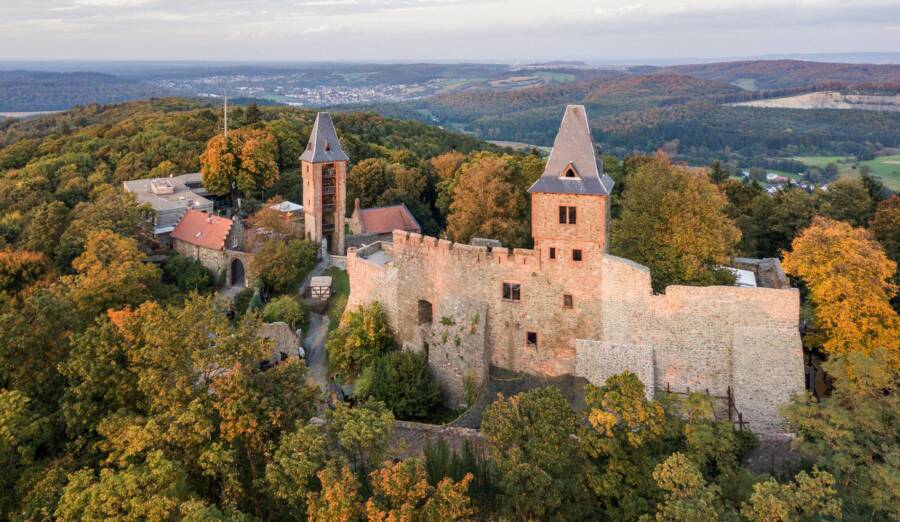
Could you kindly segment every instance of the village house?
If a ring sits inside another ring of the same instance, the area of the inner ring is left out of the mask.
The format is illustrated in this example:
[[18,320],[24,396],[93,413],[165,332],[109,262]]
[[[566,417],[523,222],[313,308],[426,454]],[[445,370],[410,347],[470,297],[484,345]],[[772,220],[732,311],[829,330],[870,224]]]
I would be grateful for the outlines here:
[[245,286],[249,278],[247,273],[253,255],[241,251],[243,239],[243,228],[240,221],[188,209],[171,233],[173,251],[181,255],[199,260],[205,267],[218,277],[224,274],[226,286]]
[[153,211],[152,221],[153,233],[161,242],[165,242],[182,217],[189,209],[209,213],[213,212],[214,202],[207,198],[208,194],[202,184],[202,175],[198,173],[190,173],[178,176],[124,181],[122,186],[126,192],[135,194],[138,203],[149,205]]
[[[788,284],[777,260],[740,260],[741,286],[669,286],[661,293],[653,292],[649,268],[608,253],[612,183],[598,160],[584,106],[568,106],[544,172],[531,188],[533,249],[512,249],[491,245],[464,245],[395,229],[390,240],[347,250],[347,264],[351,290],[347,309],[378,301],[403,348],[426,353],[430,366],[443,387],[447,404],[464,407],[465,383],[485,384],[493,368],[542,377],[574,376],[602,386],[609,376],[630,370],[644,382],[647,394],[705,392],[714,400],[721,413],[765,436],[782,432],[786,428],[778,409],[804,388],[803,356],[799,328],[800,294]],[[307,215],[318,212],[316,200],[305,201]]]

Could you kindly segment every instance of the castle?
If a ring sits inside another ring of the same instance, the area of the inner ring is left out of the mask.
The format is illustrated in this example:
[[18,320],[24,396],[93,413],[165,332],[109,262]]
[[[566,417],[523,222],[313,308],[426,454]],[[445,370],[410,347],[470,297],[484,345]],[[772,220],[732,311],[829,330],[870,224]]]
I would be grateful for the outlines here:
[[[766,435],[785,431],[778,408],[804,387],[799,320],[799,292],[790,288],[762,288],[669,286],[661,295],[652,292],[649,268],[607,253],[612,182],[598,162],[584,106],[568,106],[544,173],[531,187],[533,250],[458,244],[397,230],[390,241],[347,249],[347,265],[351,289],[348,308],[380,301],[399,340],[406,349],[426,351],[430,366],[442,384],[448,402],[455,407],[463,402],[465,382],[485,383],[491,366],[541,376],[574,375],[601,386],[607,377],[628,370],[638,374],[651,397],[661,389],[675,392],[706,391],[712,396],[724,398],[753,430]],[[320,208],[317,201],[330,187],[322,173],[333,172],[338,193],[337,209],[343,209],[347,158],[334,137],[312,140],[303,156],[304,202],[308,229],[315,238],[327,237],[337,253],[343,245],[343,212],[328,205]]]

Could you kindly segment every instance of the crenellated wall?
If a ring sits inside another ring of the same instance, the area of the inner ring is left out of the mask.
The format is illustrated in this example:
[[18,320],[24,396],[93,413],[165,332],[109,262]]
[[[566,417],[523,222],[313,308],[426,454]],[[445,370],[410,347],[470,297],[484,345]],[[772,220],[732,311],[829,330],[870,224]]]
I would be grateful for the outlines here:
[[[539,375],[575,374],[599,385],[610,374],[630,367],[647,382],[648,390],[669,386],[674,390],[704,390],[723,397],[732,386],[737,406],[754,430],[771,433],[784,429],[776,409],[803,388],[802,352],[798,330],[799,296],[795,289],[671,286],[661,295],[652,294],[649,269],[630,261],[596,251],[585,252],[581,262],[560,254],[550,260],[548,246],[537,250],[494,248],[457,244],[421,235],[395,231],[392,244],[380,243],[348,252],[347,266],[351,281],[350,307],[377,300],[383,304],[399,340],[409,349],[418,349],[441,334],[439,310],[452,310],[453,324],[477,313],[483,323],[479,335],[441,346],[441,357],[450,362],[454,350],[459,351],[452,367],[438,372],[452,401],[458,400],[463,365],[476,367],[482,350],[483,360],[502,368]],[[520,284],[521,300],[514,302],[502,299],[503,282]],[[431,304],[436,313],[431,325],[420,323],[420,300]],[[528,331],[537,334],[537,347],[526,342]],[[564,307],[564,294],[572,297],[572,308]],[[481,378],[487,373],[482,366],[473,371]]]

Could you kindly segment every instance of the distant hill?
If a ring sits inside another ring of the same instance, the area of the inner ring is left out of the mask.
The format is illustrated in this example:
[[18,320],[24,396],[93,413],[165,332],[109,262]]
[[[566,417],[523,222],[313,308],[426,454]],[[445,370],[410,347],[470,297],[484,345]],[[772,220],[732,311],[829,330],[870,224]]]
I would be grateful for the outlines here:
[[735,84],[750,89],[779,89],[797,87],[815,83],[832,82],[867,82],[896,81],[900,80],[900,65],[892,64],[879,65],[867,64],[829,63],[794,60],[756,60],[750,61],[725,62],[664,67],[650,67],[632,68],[634,72],[643,73],[682,74],[698,78]]
[[15,70],[13,71],[0,71],[0,112],[20,112],[61,110],[90,103],[112,103],[166,95],[166,90],[107,74],[87,72],[70,72],[64,73]]

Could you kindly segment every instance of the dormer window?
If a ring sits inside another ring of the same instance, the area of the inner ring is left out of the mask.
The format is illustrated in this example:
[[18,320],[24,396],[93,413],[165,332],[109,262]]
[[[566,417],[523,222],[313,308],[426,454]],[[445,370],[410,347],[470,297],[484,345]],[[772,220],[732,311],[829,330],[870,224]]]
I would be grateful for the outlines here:
[[563,172],[562,177],[564,178],[575,179],[579,178],[578,174],[572,162],[570,162],[566,167]]
[[326,142],[325,146],[324,148],[325,152],[331,152],[331,148],[330,144]]

